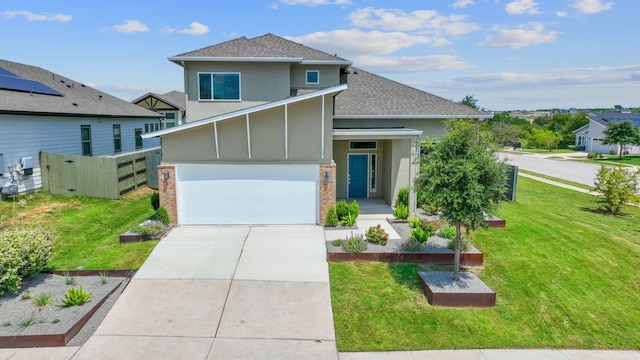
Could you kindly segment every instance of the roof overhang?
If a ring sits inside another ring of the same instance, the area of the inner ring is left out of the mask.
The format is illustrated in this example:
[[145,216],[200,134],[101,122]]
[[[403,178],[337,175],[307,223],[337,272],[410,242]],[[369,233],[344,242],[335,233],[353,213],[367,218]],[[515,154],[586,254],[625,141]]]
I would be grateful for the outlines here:
[[588,131],[589,129],[590,124],[587,124],[573,131],[572,132],[572,133],[577,134],[586,130]]
[[167,59],[180,65],[187,61],[192,62],[265,62],[288,63],[299,63],[303,61],[303,58],[285,57],[204,57],[182,56],[174,56]]
[[333,87],[298,96],[288,98],[232,112],[192,122],[167,129],[157,131],[145,134],[142,135],[142,138],[147,138],[160,137],[169,134],[203,126],[217,122],[257,112],[267,110],[286,105],[326,95],[336,94],[347,89],[348,88],[346,84]]
[[441,115],[334,115],[333,119],[342,120],[351,119],[360,120],[383,119],[489,119],[493,117],[493,115],[485,114],[487,115],[461,115],[443,114]]
[[340,65],[349,66],[353,64],[353,62],[351,61],[346,60],[342,61],[333,61],[327,60],[323,61],[319,60],[304,60],[300,62],[303,65]]
[[359,129],[334,129],[332,133],[334,140],[346,140],[369,139],[396,139],[419,138],[422,136],[423,132],[419,130],[402,128],[395,128],[391,129],[387,128],[371,129]]

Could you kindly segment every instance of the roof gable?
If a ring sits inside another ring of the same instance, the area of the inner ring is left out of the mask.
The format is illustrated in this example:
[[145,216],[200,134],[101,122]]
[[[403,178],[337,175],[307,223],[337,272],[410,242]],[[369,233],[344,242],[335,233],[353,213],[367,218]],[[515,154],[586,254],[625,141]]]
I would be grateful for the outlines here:
[[143,107],[147,109],[158,110],[184,110],[186,106],[185,93],[177,91],[173,91],[165,94],[148,93],[132,101],[132,103]]
[[22,78],[39,82],[61,94],[62,96],[24,92],[0,89],[0,112],[7,113],[56,114],[62,114],[76,116],[134,117],[148,117],[159,118],[157,114],[118,98],[92,88],[78,82],[38,67],[23,64],[4,60],[0,60],[0,67]]

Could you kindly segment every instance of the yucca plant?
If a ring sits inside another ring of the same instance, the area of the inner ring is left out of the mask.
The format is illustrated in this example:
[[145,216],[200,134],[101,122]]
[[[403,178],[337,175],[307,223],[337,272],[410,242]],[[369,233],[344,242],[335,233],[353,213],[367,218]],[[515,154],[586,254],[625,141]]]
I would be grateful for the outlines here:
[[88,293],[83,290],[82,285],[78,289],[72,288],[69,289],[64,298],[62,304],[57,306],[64,307],[77,306],[82,305],[88,301],[92,295],[91,291]]

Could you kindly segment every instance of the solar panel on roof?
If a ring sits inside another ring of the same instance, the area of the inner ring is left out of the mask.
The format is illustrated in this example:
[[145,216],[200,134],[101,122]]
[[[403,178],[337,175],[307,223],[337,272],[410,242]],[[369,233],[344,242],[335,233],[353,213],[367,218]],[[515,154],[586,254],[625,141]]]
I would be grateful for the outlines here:
[[5,76],[20,77],[16,75],[5,69],[1,67],[0,68],[0,75]]
[[33,80],[24,79],[0,67],[0,89],[34,93],[59,96],[63,96],[63,94],[37,81]]

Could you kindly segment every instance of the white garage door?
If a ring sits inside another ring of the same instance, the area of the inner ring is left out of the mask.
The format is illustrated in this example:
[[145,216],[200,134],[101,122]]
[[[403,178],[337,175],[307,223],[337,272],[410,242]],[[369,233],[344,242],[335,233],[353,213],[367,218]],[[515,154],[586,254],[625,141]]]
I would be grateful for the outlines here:
[[177,186],[178,223],[187,225],[206,224],[313,224],[317,223],[318,199],[318,183],[319,165],[201,165],[178,165],[176,170]]

